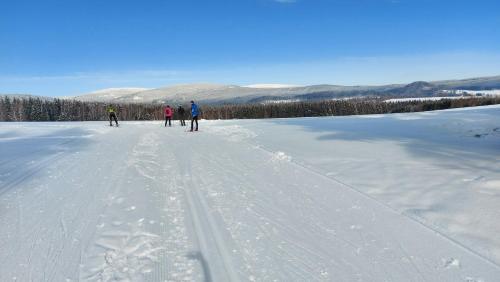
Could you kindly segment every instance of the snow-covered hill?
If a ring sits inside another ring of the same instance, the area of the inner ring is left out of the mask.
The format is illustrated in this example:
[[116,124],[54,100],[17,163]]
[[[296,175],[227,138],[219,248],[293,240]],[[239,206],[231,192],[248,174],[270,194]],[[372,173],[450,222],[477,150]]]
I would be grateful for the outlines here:
[[76,99],[90,101],[109,101],[129,103],[134,102],[159,103],[184,103],[193,100],[211,103],[224,102],[245,102],[264,97],[273,96],[286,97],[290,95],[306,94],[312,91],[316,91],[332,87],[326,86],[294,87],[258,87],[254,86],[250,87],[244,87],[233,85],[228,85],[204,83],[202,84],[189,84],[177,85],[148,90],[117,93],[116,91],[101,90],[96,93],[86,94],[74,98]]
[[71,97],[72,98],[83,101],[88,101],[105,102],[112,101],[118,99],[122,97],[132,95],[131,100],[141,100],[141,98],[133,98],[136,97],[141,97],[133,94],[145,91],[150,90],[149,88],[108,88],[99,90],[86,94],[74,97]]
[[200,120],[200,132],[190,133],[176,123],[168,129],[160,122],[123,122],[119,128],[110,127],[104,122],[0,123],[0,281],[498,281],[500,277],[500,212],[500,173],[498,167],[500,152],[500,106],[405,114],[289,119],[210,121]]
[[283,88],[288,88],[301,87],[298,85],[280,84],[250,84],[252,85],[247,85],[243,87],[254,88],[262,88],[266,89]]
[[485,96],[499,96],[500,94],[500,89],[482,90],[465,90],[457,89],[459,90],[454,90],[453,93],[460,95],[473,95],[478,96],[476,95]]
[[356,96],[367,91],[381,91],[390,90],[401,86],[396,85],[384,86],[347,86],[325,85],[299,86],[290,86],[282,87],[266,85],[254,85],[246,86],[211,84],[187,84],[183,85],[177,85],[137,92],[119,94],[115,92],[110,92],[106,90],[100,90],[97,94],[93,93],[79,96],[74,98],[79,100],[92,101],[106,101],[128,103],[136,102],[153,103],[183,103],[193,100],[205,103],[234,103],[265,102],[275,100],[303,100],[329,98],[340,95],[352,95]]
[[153,89],[106,89],[73,98],[88,101],[107,101],[127,103],[139,102],[146,103],[183,103],[192,100],[204,103],[253,103],[279,101],[319,100],[350,97],[369,96],[378,96],[425,97],[441,95],[443,90],[466,89],[484,89],[491,89],[495,87],[500,88],[500,77],[493,77],[446,81],[425,82],[421,81],[408,84],[394,84],[378,86],[356,86],[320,85],[303,86],[280,84],[256,84],[244,86],[215,84],[206,83],[177,85]]

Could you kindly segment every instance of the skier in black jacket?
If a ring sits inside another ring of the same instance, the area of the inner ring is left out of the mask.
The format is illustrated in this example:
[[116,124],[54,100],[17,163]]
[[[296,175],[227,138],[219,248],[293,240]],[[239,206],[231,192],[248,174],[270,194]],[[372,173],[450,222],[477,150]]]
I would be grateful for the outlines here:
[[177,110],[179,120],[181,124],[181,126],[186,126],[185,121],[185,109],[181,106],[183,105],[179,105],[178,109]]

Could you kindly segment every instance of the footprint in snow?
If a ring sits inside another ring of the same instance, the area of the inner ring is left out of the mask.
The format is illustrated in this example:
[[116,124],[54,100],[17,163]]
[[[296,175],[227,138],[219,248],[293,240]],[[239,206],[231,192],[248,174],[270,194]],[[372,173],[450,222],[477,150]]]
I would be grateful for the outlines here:
[[96,246],[105,250],[97,254],[89,256],[86,260],[86,264],[82,265],[83,270],[81,274],[80,280],[91,281],[144,281],[143,275],[151,272],[155,263],[157,262],[159,253],[164,250],[160,237],[155,234],[146,232],[139,230],[128,232],[117,232],[103,233],[101,237],[96,242]]
[[460,261],[457,259],[453,258],[449,258],[447,259],[443,259],[443,262],[444,268],[450,269],[448,268],[460,268]]

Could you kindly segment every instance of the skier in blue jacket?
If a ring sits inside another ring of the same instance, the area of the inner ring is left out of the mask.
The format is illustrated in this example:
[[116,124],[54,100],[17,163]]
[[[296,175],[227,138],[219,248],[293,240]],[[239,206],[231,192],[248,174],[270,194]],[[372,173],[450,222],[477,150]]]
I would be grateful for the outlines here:
[[195,131],[198,131],[198,122],[199,110],[198,106],[193,102],[195,101],[191,101],[191,117],[192,115],[191,124],[191,130],[189,131],[193,131],[193,124],[195,121],[196,125]]

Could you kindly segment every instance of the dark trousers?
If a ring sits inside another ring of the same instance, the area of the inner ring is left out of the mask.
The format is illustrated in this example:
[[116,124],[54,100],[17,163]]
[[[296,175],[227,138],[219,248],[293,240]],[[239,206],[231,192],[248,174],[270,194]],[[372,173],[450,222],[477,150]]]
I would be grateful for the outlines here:
[[193,124],[195,121],[196,125],[195,131],[198,131],[198,116],[193,116],[191,120],[191,131],[193,131]]
[[109,118],[110,126],[112,126],[112,121],[114,118],[114,120],[117,126],[118,124],[117,117],[115,113],[114,112],[110,112],[112,113],[109,113]]
[[179,117],[179,121],[181,125],[182,126],[186,126],[185,121],[185,117],[181,115]]
[[168,123],[168,125],[171,126],[171,117],[165,117],[165,128],[167,125],[167,121]]

